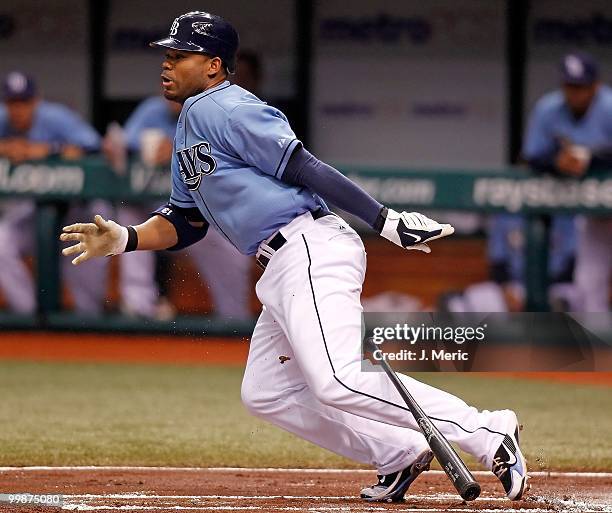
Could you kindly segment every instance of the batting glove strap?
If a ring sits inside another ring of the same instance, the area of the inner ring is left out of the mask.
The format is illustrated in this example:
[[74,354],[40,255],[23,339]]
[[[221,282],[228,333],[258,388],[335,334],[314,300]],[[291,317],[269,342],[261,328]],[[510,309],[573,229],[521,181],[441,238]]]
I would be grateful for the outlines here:
[[377,218],[374,223],[373,228],[375,230],[380,234],[382,232],[386,219],[388,213],[388,209],[387,207],[383,207],[380,211]]
[[431,252],[430,248],[424,243],[436,239],[452,234],[455,228],[448,224],[441,224],[417,212],[405,212],[399,213],[391,209],[382,210],[381,214],[385,219],[380,233],[381,236],[402,247],[409,250],[414,249],[429,253]]

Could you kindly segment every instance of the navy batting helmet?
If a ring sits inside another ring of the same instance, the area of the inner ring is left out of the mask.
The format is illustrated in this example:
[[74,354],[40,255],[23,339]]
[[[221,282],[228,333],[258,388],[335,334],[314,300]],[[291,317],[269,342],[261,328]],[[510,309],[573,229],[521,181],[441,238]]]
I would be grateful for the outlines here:
[[204,12],[195,11],[181,15],[174,20],[167,38],[149,43],[153,46],[165,47],[183,51],[200,52],[221,58],[229,73],[235,73],[236,54],[239,44],[238,34],[232,25],[220,16]]

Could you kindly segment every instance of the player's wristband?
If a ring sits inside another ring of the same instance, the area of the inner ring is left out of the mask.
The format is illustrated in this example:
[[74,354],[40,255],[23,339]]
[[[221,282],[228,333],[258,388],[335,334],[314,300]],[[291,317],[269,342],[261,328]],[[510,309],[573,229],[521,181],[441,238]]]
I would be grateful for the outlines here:
[[124,252],[131,252],[136,250],[138,246],[138,235],[136,229],[131,225],[127,227],[127,240]]

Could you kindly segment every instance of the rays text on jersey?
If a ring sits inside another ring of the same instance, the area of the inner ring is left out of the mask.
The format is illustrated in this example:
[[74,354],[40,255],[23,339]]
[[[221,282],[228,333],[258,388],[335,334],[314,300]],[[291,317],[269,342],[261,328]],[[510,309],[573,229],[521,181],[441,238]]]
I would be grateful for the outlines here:
[[215,171],[217,164],[211,153],[211,145],[207,142],[201,142],[188,148],[176,152],[180,168],[180,173],[183,181],[187,186],[190,191],[197,190],[201,184],[202,176],[211,174]]

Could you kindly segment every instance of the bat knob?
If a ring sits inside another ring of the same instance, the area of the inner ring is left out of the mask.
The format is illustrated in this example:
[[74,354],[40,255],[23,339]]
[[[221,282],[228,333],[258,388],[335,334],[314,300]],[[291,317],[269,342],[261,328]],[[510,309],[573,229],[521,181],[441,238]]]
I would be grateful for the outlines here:
[[481,491],[481,487],[477,482],[473,481],[465,484],[460,493],[461,497],[466,501],[472,501],[479,497]]

